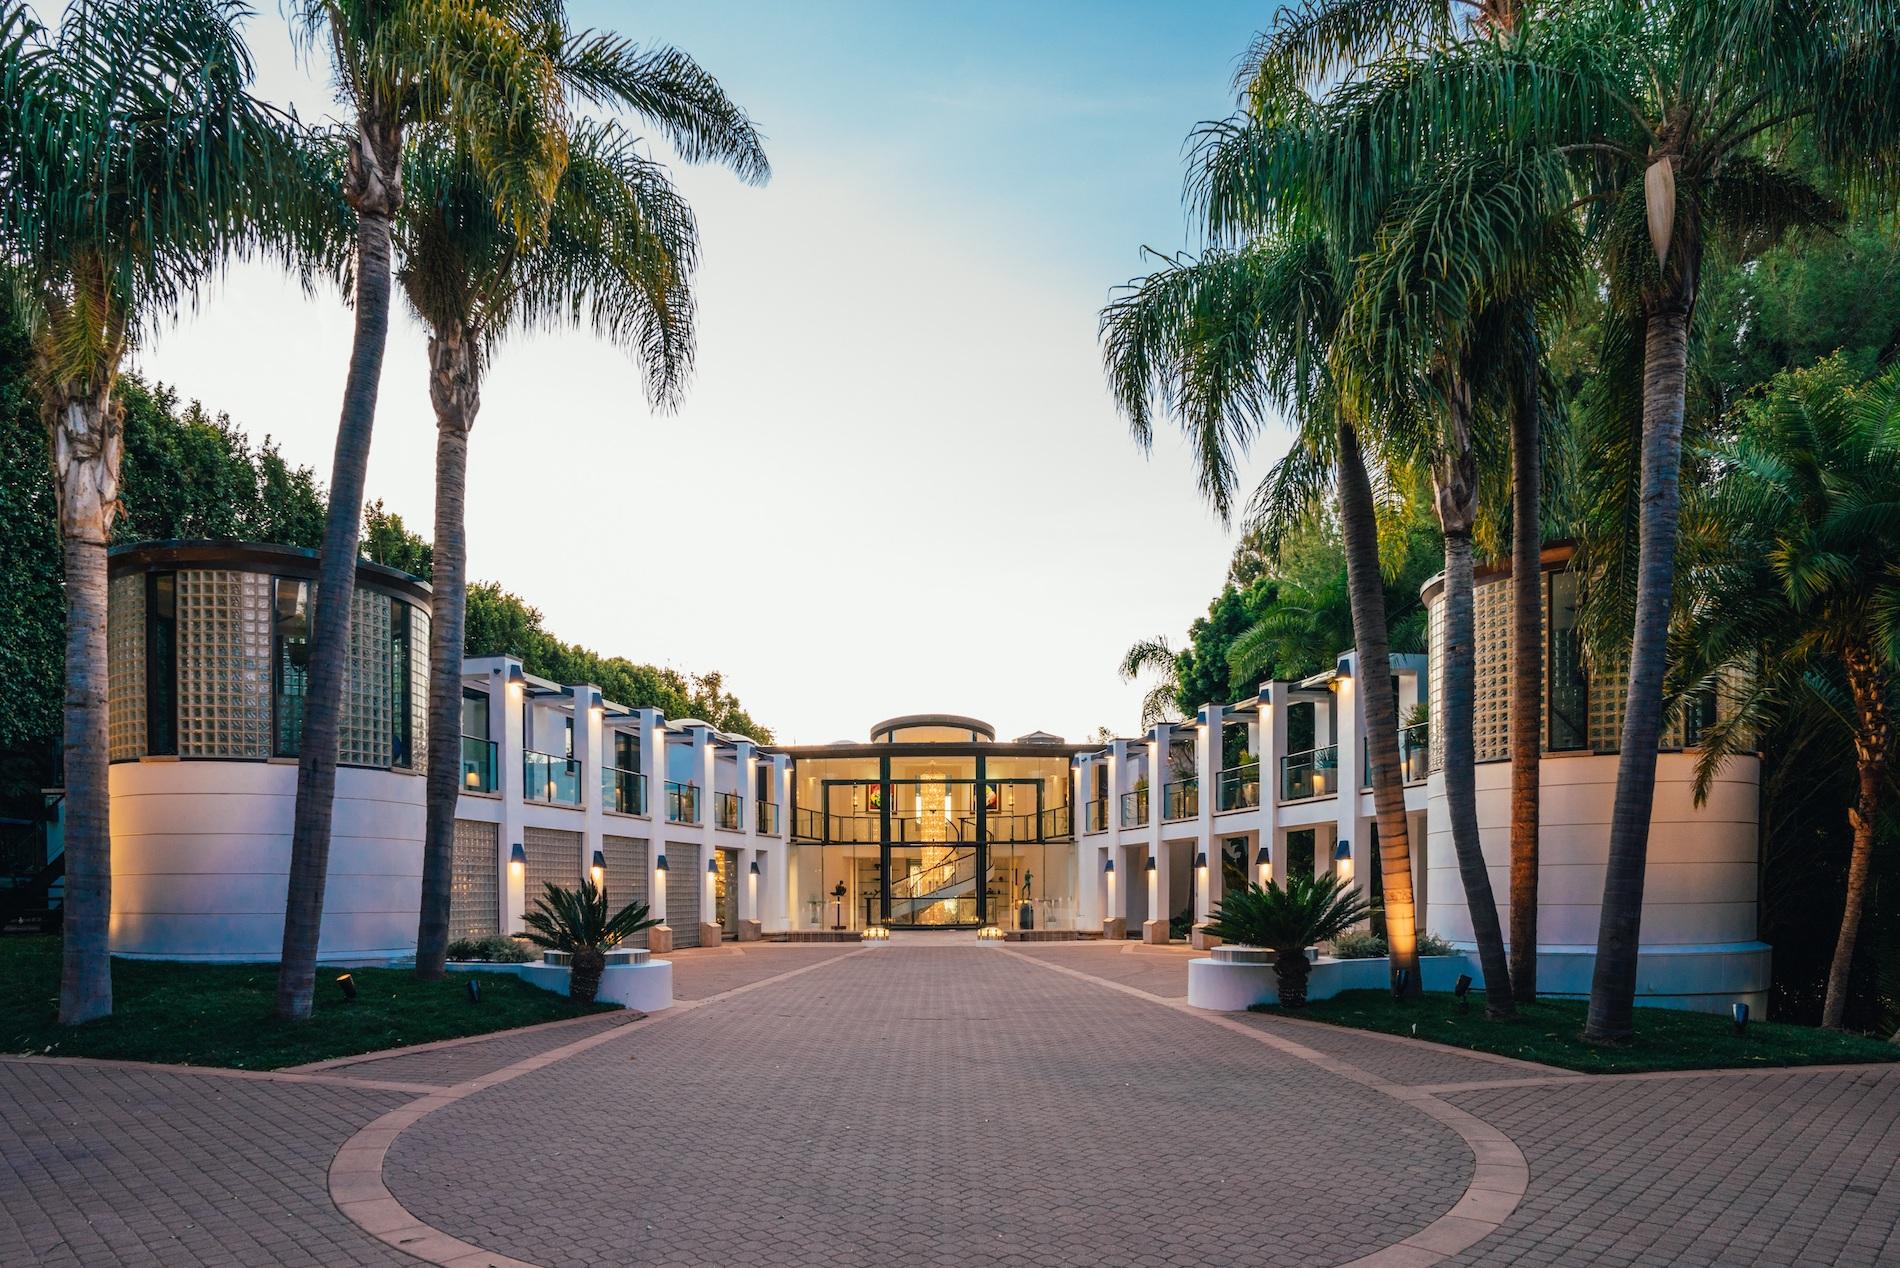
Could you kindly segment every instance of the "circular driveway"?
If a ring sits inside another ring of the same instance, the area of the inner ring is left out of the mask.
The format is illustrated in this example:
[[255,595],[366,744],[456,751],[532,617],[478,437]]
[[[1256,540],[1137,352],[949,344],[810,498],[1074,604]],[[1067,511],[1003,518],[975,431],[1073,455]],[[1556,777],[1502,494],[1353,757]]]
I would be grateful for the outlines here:
[[1200,1024],[1161,1002],[996,948],[898,945],[833,959],[678,1015],[663,1015],[557,1062],[455,1100],[411,1124],[390,1143],[382,1175],[391,1195],[421,1222],[484,1250],[543,1264],[1312,1264],[1345,1262],[1417,1234],[1459,1204],[1474,1176],[1474,1154],[1457,1132],[1388,1092],[1272,1046],[1235,1024]]

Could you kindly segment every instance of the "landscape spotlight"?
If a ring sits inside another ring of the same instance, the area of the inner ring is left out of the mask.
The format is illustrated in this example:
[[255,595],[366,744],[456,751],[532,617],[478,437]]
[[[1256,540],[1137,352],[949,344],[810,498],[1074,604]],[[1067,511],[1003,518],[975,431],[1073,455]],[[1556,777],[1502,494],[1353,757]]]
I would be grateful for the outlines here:
[[357,996],[357,990],[352,974],[346,972],[339,975],[336,980],[346,1002],[353,1002]]
[[1731,1008],[1733,1032],[1736,1037],[1745,1037],[1750,1014],[1750,1006],[1745,1002],[1735,1002]]
[[467,983],[467,994],[471,1003],[479,1004],[481,1000],[481,995],[479,983],[475,977],[471,976]]
[[1459,1004],[1459,1012],[1468,1014],[1470,1006],[1468,996],[1474,979],[1468,974],[1461,974],[1457,980],[1454,991]]
[[1411,970],[1407,968],[1400,968],[1397,972],[1393,987],[1395,1000],[1403,1003],[1410,983]]

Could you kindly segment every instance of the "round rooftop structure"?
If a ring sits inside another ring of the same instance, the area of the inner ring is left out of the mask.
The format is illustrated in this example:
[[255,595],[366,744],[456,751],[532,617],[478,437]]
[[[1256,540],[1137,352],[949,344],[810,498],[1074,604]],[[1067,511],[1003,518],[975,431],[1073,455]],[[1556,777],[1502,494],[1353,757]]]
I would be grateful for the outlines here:
[[966,716],[943,713],[924,713],[894,717],[881,721],[871,728],[870,738],[873,743],[958,743],[991,742],[995,740],[995,729],[988,723]]

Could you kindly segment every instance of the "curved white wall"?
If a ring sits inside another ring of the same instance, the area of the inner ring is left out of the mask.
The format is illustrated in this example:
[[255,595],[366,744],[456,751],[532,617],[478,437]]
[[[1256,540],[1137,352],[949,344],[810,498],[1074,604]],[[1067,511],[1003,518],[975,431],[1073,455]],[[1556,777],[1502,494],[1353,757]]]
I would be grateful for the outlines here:
[[[113,890],[111,940],[114,954],[149,958],[275,962],[281,950],[297,772],[294,762],[140,761],[115,763],[110,770]],[[319,954],[327,962],[360,962],[413,956],[420,894],[425,780],[418,775],[344,766],[338,769],[331,849]]]
[[[1751,755],[1726,762],[1702,807],[1693,802],[1695,752],[1659,753],[1644,892],[1638,991],[1644,1002],[1695,1007],[1699,995],[1713,1008],[1736,998],[1765,1003],[1769,952],[1757,939],[1757,821],[1759,762]],[[1618,761],[1616,754],[1548,754],[1540,764],[1539,988],[1550,994],[1587,994],[1597,937]],[[1475,944],[1450,832],[1442,773],[1434,773],[1429,782],[1426,925],[1463,948]],[[1510,763],[1492,761],[1476,767],[1480,837],[1504,931],[1509,932]]]

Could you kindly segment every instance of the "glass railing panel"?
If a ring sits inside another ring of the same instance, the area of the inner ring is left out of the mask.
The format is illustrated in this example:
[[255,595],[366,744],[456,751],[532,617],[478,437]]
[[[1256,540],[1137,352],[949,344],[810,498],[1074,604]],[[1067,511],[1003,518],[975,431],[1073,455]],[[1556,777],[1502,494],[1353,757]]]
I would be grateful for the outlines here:
[[498,757],[498,746],[495,741],[467,735],[461,735],[461,758],[464,792],[491,793],[497,791]]
[[1259,791],[1260,768],[1257,762],[1226,769],[1219,773],[1216,798],[1216,811],[1225,812],[1256,808],[1260,804]]
[[[1425,782],[1429,772],[1429,748],[1428,723],[1421,722],[1399,729],[1397,734],[1402,782],[1407,784]],[[1372,785],[1369,746],[1362,743],[1362,772],[1361,787],[1368,790]]]
[[576,758],[553,755],[532,750],[523,750],[524,794],[527,800],[574,806],[581,806],[581,762]]
[[1093,799],[1085,803],[1084,828],[1085,833],[1097,833],[1106,831],[1108,826],[1108,804],[1106,799]]
[[603,808],[623,814],[642,815],[647,814],[646,799],[646,777],[638,772],[615,767],[607,767],[602,770]]
[[1120,821],[1122,828],[1133,827],[1147,823],[1149,816],[1148,790],[1144,788],[1122,793]]
[[668,822],[688,824],[700,823],[699,806],[699,789],[693,785],[669,781],[665,784],[666,818]]
[[1043,840],[1063,839],[1070,837],[1072,833],[1070,806],[1065,805],[1045,809],[1042,813],[1041,834]]
[[738,793],[721,791],[715,793],[715,823],[718,828],[729,830],[740,830],[742,826],[742,800]]
[[761,799],[755,801],[755,811],[759,834],[777,837],[780,833],[780,807],[775,803]]
[[1198,777],[1190,777],[1164,785],[1164,819],[1172,821],[1193,818],[1199,814]]
[[1335,794],[1337,790],[1337,746],[1330,745],[1298,753],[1287,754],[1281,758],[1281,800],[1294,801]]

